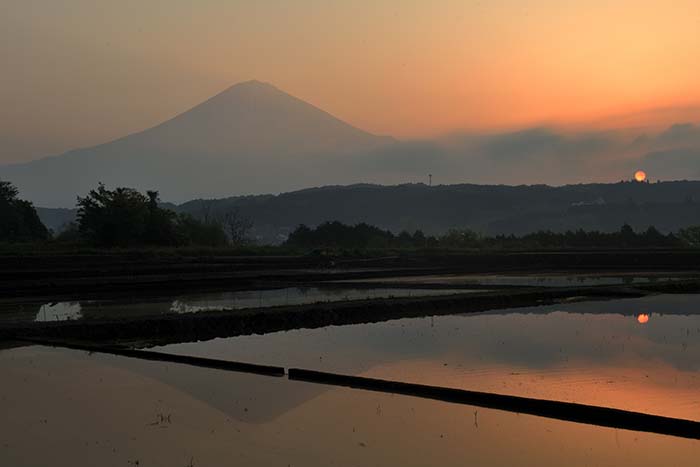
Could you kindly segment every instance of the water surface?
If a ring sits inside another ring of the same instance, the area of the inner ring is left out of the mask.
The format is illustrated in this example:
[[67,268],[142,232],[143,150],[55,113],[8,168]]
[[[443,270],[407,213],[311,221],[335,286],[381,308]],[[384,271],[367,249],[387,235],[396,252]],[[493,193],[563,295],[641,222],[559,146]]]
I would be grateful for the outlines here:
[[218,371],[172,364],[37,347],[0,350],[0,371],[3,376],[0,394],[3,422],[0,426],[0,465],[17,467],[148,466],[302,466],[306,467],[347,466],[522,466],[693,466],[697,464],[698,441],[584,425],[462,405],[296,382],[281,379]]
[[380,323],[297,330],[165,346],[155,349],[166,352],[304,368],[466,389],[605,406],[700,421],[700,295],[662,295],[644,298],[513,309],[476,314],[403,319]]
[[[45,322],[84,319],[115,319],[168,314],[194,313],[208,310],[237,309],[306,304],[365,299],[403,297],[436,296],[470,292],[466,289],[415,289],[395,287],[391,288],[361,288],[324,286],[326,287],[292,287],[277,289],[246,291],[229,291],[181,294],[151,298],[138,296],[128,299],[77,300],[73,301],[14,303],[0,304],[0,322]],[[484,290],[472,290],[471,292],[482,292]]]

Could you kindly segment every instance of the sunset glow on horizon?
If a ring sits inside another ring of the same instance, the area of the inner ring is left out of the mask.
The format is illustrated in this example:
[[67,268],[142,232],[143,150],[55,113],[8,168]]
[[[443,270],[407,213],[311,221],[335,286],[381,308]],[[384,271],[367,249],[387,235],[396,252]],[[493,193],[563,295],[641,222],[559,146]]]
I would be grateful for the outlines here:
[[347,2],[302,1],[291,4],[244,1],[225,3],[209,0],[198,2],[94,2],[57,0],[37,2],[11,2],[0,20],[9,47],[4,48],[4,84],[0,90],[5,109],[15,109],[12,115],[0,116],[6,158],[18,161],[104,141],[155,125],[236,83],[250,79],[264,80],[365,130],[402,138],[419,138],[459,131],[482,131],[538,125],[585,125],[603,127],[671,123],[699,117],[700,89],[695,84],[700,71],[700,41],[696,40],[700,11],[695,0],[676,1],[559,2],[554,0],[489,2],[446,0],[427,2],[390,0]]

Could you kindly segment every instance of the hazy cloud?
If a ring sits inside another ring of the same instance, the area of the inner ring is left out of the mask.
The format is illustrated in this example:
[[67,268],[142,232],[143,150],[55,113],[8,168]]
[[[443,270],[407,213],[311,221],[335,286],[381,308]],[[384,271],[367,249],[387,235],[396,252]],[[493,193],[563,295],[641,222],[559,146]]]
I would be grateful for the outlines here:
[[431,142],[426,141],[402,143],[389,147],[364,159],[358,166],[397,176],[405,176],[407,181],[432,173],[438,183],[488,183],[533,184],[537,183],[556,184],[599,181],[607,182],[630,178],[634,171],[641,168],[648,171],[651,178],[671,179],[700,177],[700,126],[685,123],[674,125],[655,134],[645,133],[631,134],[627,131],[598,131],[572,132],[543,127],[530,128],[518,131],[489,134],[456,134]]

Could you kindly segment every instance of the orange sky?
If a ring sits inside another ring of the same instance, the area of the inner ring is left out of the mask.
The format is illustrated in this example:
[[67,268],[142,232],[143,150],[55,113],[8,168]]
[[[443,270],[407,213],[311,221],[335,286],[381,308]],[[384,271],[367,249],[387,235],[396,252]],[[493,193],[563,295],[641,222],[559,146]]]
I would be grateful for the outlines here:
[[25,160],[100,142],[148,127],[187,109],[236,82],[256,78],[270,83],[370,132],[408,138],[431,136],[462,129],[511,128],[543,123],[564,124],[601,121],[630,114],[649,115],[649,109],[671,108],[669,120],[676,118],[673,109],[693,107],[700,103],[700,33],[700,8],[696,0],[595,0],[579,1],[357,0],[350,2],[320,0],[276,1],[166,0],[103,2],[80,0],[8,0],[0,16],[2,75],[0,86],[0,163]]

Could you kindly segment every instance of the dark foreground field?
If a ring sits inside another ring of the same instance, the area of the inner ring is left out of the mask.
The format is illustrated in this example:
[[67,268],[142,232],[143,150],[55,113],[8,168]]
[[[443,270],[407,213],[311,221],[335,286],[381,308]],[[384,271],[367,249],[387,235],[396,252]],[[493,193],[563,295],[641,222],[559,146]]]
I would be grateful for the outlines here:
[[244,289],[274,286],[284,283],[312,283],[327,280],[357,279],[408,275],[478,273],[509,273],[530,274],[550,272],[608,273],[614,272],[657,271],[694,272],[700,263],[700,250],[638,250],[540,251],[452,253],[419,252],[408,254],[375,254],[370,256],[290,255],[271,255],[241,256],[212,251],[183,252],[178,250],[152,251],[114,251],[79,253],[0,254],[0,298],[43,295],[54,296],[65,294],[104,292],[135,293],[139,291],[150,291],[205,287],[224,287],[228,289]]

